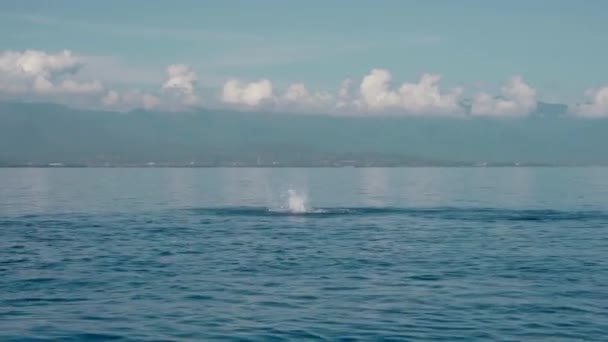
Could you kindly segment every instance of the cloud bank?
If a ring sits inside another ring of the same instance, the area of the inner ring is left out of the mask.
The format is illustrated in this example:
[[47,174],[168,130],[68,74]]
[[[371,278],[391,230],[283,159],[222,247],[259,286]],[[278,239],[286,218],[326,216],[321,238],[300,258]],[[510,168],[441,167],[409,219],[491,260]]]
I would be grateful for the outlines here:
[[182,64],[175,64],[167,66],[167,79],[161,88],[167,91],[172,92],[186,105],[196,105],[200,100],[198,96],[195,92],[195,87],[197,80],[197,75],[189,66]]
[[387,109],[400,109],[408,113],[417,114],[426,114],[430,113],[443,114],[457,114],[463,111],[460,104],[463,88],[454,88],[444,95],[440,92],[438,84],[441,78],[439,75],[431,74],[423,74],[417,83],[403,83],[398,89],[392,90],[390,84],[392,77],[389,71],[382,69],[373,69],[369,74],[364,77],[359,88],[362,101],[357,103],[372,111],[376,110],[381,111]]
[[55,95],[59,94],[76,95],[93,95],[102,93],[104,89],[103,85],[97,80],[82,82],[72,78],[85,64],[68,50],[53,54],[42,51],[30,50],[21,51],[7,51],[0,54],[0,92],[15,94],[22,94]]
[[486,93],[480,93],[475,96],[472,103],[471,114],[477,116],[493,116],[497,117],[518,116],[525,116],[535,109],[537,102],[535,89],[526,84],[521,76],[514,76],[507,81],[505,85],[501,88],[501,92],[500,96],[494,97]]
[[140,90],[132,90],[121,93],[111,89],[101,100],[105,107],[124,109],[142,108],[150,110],[157,108],[161,104],[161,100],[157,97],[151,94],[141,92]]
[[279,100],[279,105],[283,110],[287,110],[290,108],[294,108],[298,110],[329,111],[331,111],[336,105],[335,100],[335,96],[327,92],[310,92],[303,83],[294,83],[287,87],[283,95]]
[[[111,109],[126,110],[135,108],[175,110],[205,105],[246,110],[267,110],[307,112],[348,115],[402,115],[512,118],[524,117],[535,111],[538,101],[537,90],[525,81],[522,76],[511,76],[502,86],[498,94],[480,92],[467,99],[463,87],[440,88],[441,74],[423,73],[418,80],[395,83],[389,69],[373,68],[357,82],[354,78],[345,79],[334,91],[311,90],[303,82],[294,82],[281,90],[266,77],[257,80],[229,79],[223,83],[218,92],[210,91],[201,92],[197,86],[199,79],[196,71],[189,65],[177,63],[166,66],[164,80],[143,90],[139,89],[118,89],[104,85],[99,79],[86,79],[86,73],[80,72],[90,63],[95,64],[96,58],[84,58],[68,50],[49,52],[37,50],[0,52],[0,94],[3,98],[34,99],[78,99],[84,101],[90,106],[100,106]],[[586,91],[585,102],[569,107],[573,115],[590,118],[608,118],[608,85]]]
[[249,107],[254,107],[273,100],[274,96],[272,83],[266,79],[262,79],[258,81],[248,83],[244,83],[235,79],[233,79],[226,82],[223,87],[221,98],[224,103],[240,106]]
[[588,99],[587,103],[580,104],[574,107],[574,112],[579,115],[584,117],[595,118],[604,118],[608,117],[608,86],[597,89],[591,89],[586,91],[585,95]]

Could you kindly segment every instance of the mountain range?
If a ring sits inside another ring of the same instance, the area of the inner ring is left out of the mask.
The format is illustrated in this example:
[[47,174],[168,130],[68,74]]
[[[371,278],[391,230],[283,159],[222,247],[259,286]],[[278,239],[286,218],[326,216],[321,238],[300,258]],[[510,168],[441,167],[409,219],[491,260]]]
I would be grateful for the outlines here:
[[113,166],[146,165],[167,166],[399,166],[448,165],[608,165],[608,120],[576,118],[567,113],[567,105],[539,103],[536,112],[524,118],[461,118],[406,116],[341,116],[264,112],[243,112],[202,108],[185,112],[167,112],[136,110],[127,113],[78,109],[50,103],[0,102],[0,166],[36,165]]

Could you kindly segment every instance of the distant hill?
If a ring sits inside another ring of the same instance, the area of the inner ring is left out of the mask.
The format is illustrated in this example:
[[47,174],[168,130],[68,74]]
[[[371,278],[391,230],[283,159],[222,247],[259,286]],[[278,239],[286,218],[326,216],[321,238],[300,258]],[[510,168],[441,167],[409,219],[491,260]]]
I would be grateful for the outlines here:
[[608,120],[589,120],[570,117],[564,105],[540,103],[537,112],[525,119],[387,117],[346,117],[319,115],[276,113],[247,113],[202,109],[190,112],[168,113],[138,110],[127,113],[75,109],[54,104],[0,102],[0,165],[14,165],[58,163],[84,165],[122,165],[135,164],[212,166],[217,165],[269,165],[282,166],[355,165],[464,165],[480,163],[513,164],[608,164]]

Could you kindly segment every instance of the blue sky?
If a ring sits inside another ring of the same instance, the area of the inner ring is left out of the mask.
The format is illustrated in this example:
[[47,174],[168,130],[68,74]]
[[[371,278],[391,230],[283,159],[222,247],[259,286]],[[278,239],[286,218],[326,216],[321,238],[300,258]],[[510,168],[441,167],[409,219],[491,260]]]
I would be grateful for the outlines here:
[[217,93],[229,78],[242,80],[242,87],[255,80],[269,79],[275,92],[295,83],[305,84],[308,91],[336,92],[343,80],[350,79],[358,86],[362,78],[375,68],[389,70],[393,83],[414,82],[425,73],[441,75],[440,87],[447,90],[462,86],[464,96],[473,97],[478,91],[498,96],[503,83],[518,74],[534,91],[539,100],[572,104],[585,101],[584,91],[605,87],[608,83],[605,67],[608,55],[608,1],[597,0],[579,1],[552,0],[504,1],[465,0],[461,1],[345,1],[286,1],[270,0],[248,1],[115,1],[13,1],[0,1],[0,45],[6,51],[40,50],[50,54],[67,49],[87,63],[74,79],[80,80],[91,79],[99,80],[105,89],[125,90],[133,86],[144,91],[157,89],[167,79],[166,68],[172,64],[183,64],[196,73],[197,90]]

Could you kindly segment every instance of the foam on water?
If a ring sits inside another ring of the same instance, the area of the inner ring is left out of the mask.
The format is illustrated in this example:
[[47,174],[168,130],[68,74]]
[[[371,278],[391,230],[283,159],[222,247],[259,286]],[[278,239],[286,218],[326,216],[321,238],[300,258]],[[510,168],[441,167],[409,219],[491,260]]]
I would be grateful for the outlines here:
[[307,200],[306,196],[302,194],[298,194],[295,190],[289,188],[288,193],[288,210],[293,213],[306,213],[308,210],[306,204]]
[[277,208],[269,207],[268,212],[280,213],[295,214],[302,214],[314,212],[308,205],[308,201],[307,197],[303,192],[299,192],[293,189],[287,189],[286,195],[284,199],[284,203]]

